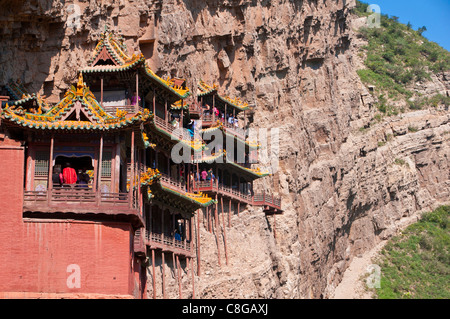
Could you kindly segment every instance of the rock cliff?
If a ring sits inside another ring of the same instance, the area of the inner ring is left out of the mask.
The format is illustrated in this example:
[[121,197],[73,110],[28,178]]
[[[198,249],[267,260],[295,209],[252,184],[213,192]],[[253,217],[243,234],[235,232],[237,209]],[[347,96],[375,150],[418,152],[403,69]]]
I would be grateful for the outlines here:
[[[152,68],[162,77],[179,76],[187,79],[191,89],[199,79],[218,84],[222,91],[232,96],[240,96],[255,107],[251,128],[279,128],[279,170],[271,177],[260,181],[258,186],[282,195],[284,214],[274,219],[251,207],[231,219],[232,228],[227,228],[227,244],[229,264],[225,266],[223,236],[217,238],[200,226],[203,276],[195,277],[196,298],[326,298],[331,296],[353,257],[372,249],[381,239],[391,237],[397,230],[418,217],[420,212],[450,201],[450,117],[447,111],[428,109],[393,116],[372,124],[376,110],[373,97],[355,72],[363,64],[357,54],[361,43],[354,31],[356,18],[350,13],[355,1],[279,0],[156,0],[152,1],[128,0],[76,1],[77,7],[69,7],[72,2],[34,0],[30,1],[0,0],[0,7],[7,9],[0,13],[0,32],[2,39],[0,50],[0,86],[10,79],[20,79],[30,91],[47,95],[50,101],[57,101],[76,77],[76,69],[85,65],[105,25],[121,32],[130,51],[142,51]],[[446,77],[432,79],[441,92],[449,93],[450,85]],[[175,281],[168,281],[168,297],[176,297],[178,288]],[[186,298],[190,296],[190,277],[186,271],[183,283]],[[218,263],[217,249],[221,250],[221,267]],[[73,27],[68,21],[74,17]]]

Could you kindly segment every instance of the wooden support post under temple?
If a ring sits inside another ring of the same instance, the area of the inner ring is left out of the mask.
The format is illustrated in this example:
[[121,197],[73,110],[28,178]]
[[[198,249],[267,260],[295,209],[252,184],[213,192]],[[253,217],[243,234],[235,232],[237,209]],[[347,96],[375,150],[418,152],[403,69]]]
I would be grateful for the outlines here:
[[163,298],[166,299],[165,288],[165,254],[163,250],[162,252],[162,286],[163,294]]
[[214,233],[217,244],[218,262],[218,263],[221,268],[221,259],[219,241],[218,235],[219,227],[218,210],[218,206],[217,195],[216,193],[215,215],[214,214],[215,222],[215,229]]
[[180,264],[179,257],[180,256],[176,255],[177,269],[178,276],[177,274],[177,276],[179,288],[179,298],[182,299],[182,295],[181,278],[182,274],[181,272],[181,268]]
[[227,250],[226,233],[226,228],[224,216],[223,198],[223,196],[221,196],[221,200],[222,216],[223,227],[224,237],[224,250],[226,262],[226,265],[228,265],[228,254]]
[[191,258],[189,258],[191,271],[192,281],[192,299],[195,299],[195,279],[193,267],[193,259]]
[[199,212],[202,210],[198,210],[197,215],[197,275],[200,276],[201,276],[201,266],[200,249],[200,223]]
[[152,249],[152,268],[153,286],[153,299],[156,299],[156,285],[155,268],[155,251],[156,250]]

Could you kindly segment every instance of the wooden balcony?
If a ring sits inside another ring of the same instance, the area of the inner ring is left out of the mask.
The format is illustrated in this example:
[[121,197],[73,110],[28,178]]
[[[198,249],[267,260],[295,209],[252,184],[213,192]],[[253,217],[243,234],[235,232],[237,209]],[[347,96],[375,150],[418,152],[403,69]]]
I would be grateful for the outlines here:
[[145,236],[146,244],[152,249],[159,249],[165,252],[171,252],[177,255],[182,255],[188,257],[192,257],[192,251],[190,242],[185,240],[177,240],[169,234],[164,233],[164,234],[159,233],[155,232],[151,232],[147,230]]
[[171,135],[176,139],[183,140],[191,140],[192,138],[190,134],[184,129],[178,129],[182,127],[177,128],[163,119],[155,115],[154,119],[154,123],[156,127],[162,130]]
[[209,181],[195,181],[194,186],[194,191],[200,192],[211,193],[216,193],[222,196],[248,204],[255,206],[262,206],[265,213],[268,214],[280,214],[283,212],[281,208],[281,199],[277,198],[272,195],[264,193],[255,193],[253,196],[249,194],[244,193],[234,188],[220,184],[219,184],[211,180]]
[[139,111],[143,111],[142,107],[137,106],[133,105],[119,105],[115,106],[103,106],[103,109],[108,113],[115,115],[117,110],[124,111],[131,115],[136,113]]
[[265,213],[269,215],[276,214],[281,214],[284,212],[281,208],[281,200],[280,198],[276,198],[272,195],[264,193],[258,193],[253,196],[253,205],[258,206],[262,206]]
[[88,214],[97,214],[113,216],[121,216],[135,220],[141,225],[143,220],[139,212],[139,207],[136,207],[136,201],[130,201],[129,193],[104,193],[87,188],[69,187],[63,187],[61,188],[56,188],[46,191],[24,191],[24,198],[23,211],[37,213],[67,213],[79,215]]

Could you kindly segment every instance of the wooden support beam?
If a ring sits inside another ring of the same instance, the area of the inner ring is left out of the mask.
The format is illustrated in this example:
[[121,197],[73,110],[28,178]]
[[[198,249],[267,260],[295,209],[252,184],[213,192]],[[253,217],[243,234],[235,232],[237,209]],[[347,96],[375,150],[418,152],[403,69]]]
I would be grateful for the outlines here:
[[155,251],[156,250],[152,249],[152,268],[153,286],[153,299],[156,299],[156,285],[155,268]]
[[136,99],[135,112],[137,113],[139,110],[139,74],[137,70],[136,73]]
[[192,258],[188,258],[188,259],[190,262],[190,267],[192,279],[192,299],[195,299],[195,278],[194,273],[193,260]]
[[182,295],[181,278],[182,276],[180,263],[178,254],[177,256],[176,254],[176,259],[177,265],[178,277],[179,293],[179,299],[181,299],[183,298]]
[[54,144],[54,134],[52,134],[51,136],[50,145],[49,160],[48,179],[48,190],[51,190],[53,187],[53,182],[52,178],[53,172],[53,162]]
[[163,295],[163,299],[166,299],[165,286],[165,254],[163,250],[162,252],[162,285]]
[[215,198],[216,202],[215,207],[215,212],[214,216],[215,220],[215,229],[214,233],[217,244],[218,262],[218,263],[221,268],[221,261],[220,248],[218,235],[219,229],[219,225],[218,210],[218,206],[217,193]]
[[104,79],[102,75],[101,80],[101,105],[103,108],[103,100],[104,84]]
[[276,214],[273,214],[274,222],[274,237],[276,240],[276,216],[275,218]]
[[[129,204],[130,208],[133,208],[134,196],[134,183],[135,179],[134,164],[134,158],[135,140],[135,136],[134,129],[132,129],[131,134],[131,154],[130,165],[131,169],[130,176],[129,200]],[[101,140],[101,150],[103,147],[103,137]],[[101,170],[101,157],[99,167]],[[99,175],[101,175],[101,172],[99,172]],[[100,183],[100,178],[99,181]]]
[[153,104],[152,102],[153,106],[152,104],[153,108],[153,115],[156,116],[156,93],[154,88],[153,93]]
[[200,213],[198,213],[202,210],[200,208],[197,212],[197,275],[200,276],[201,276],[201,267],[200,248]]
[[226,228],[224,214],[223,200],[223,196],[221,196],[221,200],[222,216],[223,231],[224,235],[224,250],[226,262],[226,265],[228,265],[228,254],[227,249],[226,232]]
[[230,197],[229,202],[228,217],[228,226],[231,227],[231,209],[232,201]]

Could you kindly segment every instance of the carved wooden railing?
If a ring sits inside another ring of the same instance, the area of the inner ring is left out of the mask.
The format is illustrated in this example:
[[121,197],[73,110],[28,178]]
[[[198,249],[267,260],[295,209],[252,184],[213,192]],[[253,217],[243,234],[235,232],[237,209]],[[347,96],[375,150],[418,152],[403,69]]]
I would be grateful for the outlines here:
[[165,120],[157,116],[154,117],[154,122],[157,127],[163,130],[172,135],[178,139],[185,140],[191,140],[192,138],[190,134],[184,129],[181,129],[181,125],[178,129],[170,123],[165,121]]
[[121,111],[125,111],[130,114],[134,114],[138,111],[143,109],[140,107],[139,106],[137,110],[135,105],[120,105],[118,106],[103,106],[103,108],[107,113],[114,114],[116,113],[117,109]]
[[169,250],[173,248],[183,250],[187,252],[191,252],[191,245],[189,241],[183,240],[177,240],[171,235],[166,233],[162,234],[157,232],[151,232],[146,229],[146,240],[151,246],[152,244],[164,250]]
[[48,191],[24,191],[24,204],[42,204],[46,202],[50,205],[56,206],[63,203],[72,205],[76,204],[91,205],[94,207],[105,206],[121,206],[129,204],[129,193],[108,193],[96,192],[89,188],[73,187],[56,187]]

